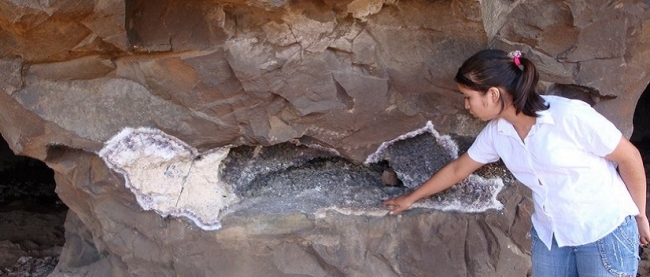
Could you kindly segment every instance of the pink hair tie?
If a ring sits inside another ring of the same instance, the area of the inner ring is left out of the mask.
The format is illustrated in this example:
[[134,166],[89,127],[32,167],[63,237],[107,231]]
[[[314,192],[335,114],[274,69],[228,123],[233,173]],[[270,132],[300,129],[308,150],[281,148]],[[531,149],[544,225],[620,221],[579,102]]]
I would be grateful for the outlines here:
[[516,50],[509,53],[508,52],[508,57],[513,58],[514,62],[515,65],[521,70],[523,70],[523,67],[520,61],[520,58],[522,54],[520,50]]

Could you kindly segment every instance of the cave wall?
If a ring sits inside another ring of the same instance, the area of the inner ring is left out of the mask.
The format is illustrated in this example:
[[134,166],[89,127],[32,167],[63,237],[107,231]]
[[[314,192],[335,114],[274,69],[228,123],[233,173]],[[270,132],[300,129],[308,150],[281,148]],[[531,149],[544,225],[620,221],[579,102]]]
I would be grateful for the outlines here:
[[361,165],[385,143],[431,123],[437,132],[471,140],[483,125],[464,111],[461,97],[456,92],[453,76],[463,59],[483,48],[519,49],[537,63],[546,92],[585,100],[611,120],[629,137],[632,132],[632,118],[637,100],[648,84],[648,4],[644,1],[599,1],[353,0],[292,1],[284,0],[163,0],[27,1],[0,0],[0,89],[0,132],[15,153],[43,160],[56,172],[57,193],[71,210],[66,228],[68,243],[58,272],[106,272],[107,276],[424,276],[434,272],[442,276],[525,276],[529,266],[526,234],[530,209],[527,191],[507,181],[499,198],[504,207],[480,213],[446,212],[431,206],[396,218],[328,210],[321,214],[292,212],[268,214],[243,208],[221,219],[223,229],[208,232],[187,219],[145,209],[127,185],[129,177],[113,169],[98,155],[108,141],[125,128],[149,127],[180,140],[197,153],[235,147],[268,147],[288,143],[324,149],[347,162],[343,168]]
[[155,127],[182,139],[192,146],[204,149],[226,145],[271,145],[298,138],[309,139],[338,151],[351,160],[362,161],[383,142],[420,127],[429,119],[443,133],[476,134],[481,125],[464,112],[452,79],[459,64],[469,55],[482,48],[520,49],[538,64],[545,85],[564,84],[583,86],[589,99],[603,100],[596,107],[617,124],[627,136],[631,135],[633,107],[648,82],[646,75],[646,4],[642,1],[518,1],[494,1],[482,4],[474,1],[189,1],[60,1],[43,3],[32,1],[1,1],[0,6],[2,88],[9,94],[3,96],[3,106],[22,109],[7,114],[29,113],[35,123],[17,130],[11,116],[4,116],[3,133],[15,151],[42,159],[47,144],[61,144],[96,152],[106,140],[125,127]]

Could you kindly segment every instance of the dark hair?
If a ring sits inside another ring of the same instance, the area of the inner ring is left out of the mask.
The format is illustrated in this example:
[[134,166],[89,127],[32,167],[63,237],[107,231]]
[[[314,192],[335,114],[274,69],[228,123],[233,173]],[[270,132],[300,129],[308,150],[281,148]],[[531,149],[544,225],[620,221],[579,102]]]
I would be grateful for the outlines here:
[[[496,87],[504,90],[512,96],[513,104],[516,110],[517,115],[520,111],[529,116],[537,117],[537,111],[546,110],[548,106],[538,92],[537,87],[539,76],[534,64],[528,59],[523,57],[519,57],[520,66],[515,64],[515,60],[502,50],[489,49],[480,51],[469,58],[461,65],[454,79],[460,85],[478,91],[484,94],[492,87]],[[501,96],[502,109],[505,109],[505,100]]]

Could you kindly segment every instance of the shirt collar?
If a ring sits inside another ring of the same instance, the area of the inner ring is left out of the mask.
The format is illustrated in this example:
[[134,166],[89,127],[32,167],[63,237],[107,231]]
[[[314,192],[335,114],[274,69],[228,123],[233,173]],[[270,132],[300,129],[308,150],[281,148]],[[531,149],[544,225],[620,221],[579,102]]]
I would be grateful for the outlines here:
[[[513,125],[506,120],[502,118],[498,118],[496,123],[499,134],[511,136],[518,136],[515,129]],[[538,117],[536,118],[536,122],[534,126],[538,126],[542,124],[549,124],[553,125],[554,121],[553,117],[549,110],[537,111]]]

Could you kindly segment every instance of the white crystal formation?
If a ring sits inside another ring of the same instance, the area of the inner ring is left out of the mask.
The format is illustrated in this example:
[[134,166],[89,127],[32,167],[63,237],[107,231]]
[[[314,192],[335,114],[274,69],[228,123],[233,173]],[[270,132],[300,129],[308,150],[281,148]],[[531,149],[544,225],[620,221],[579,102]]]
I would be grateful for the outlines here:
[[125,184],[134,194],[140,206],[146,210],[153,210],[162,216],[185,217],[204,230],[215,230],[222,227],[218,215],[230,205],[238,201],[230,186],[224,182],[220,180],[218,171],[220,163],[228,154],[230,148],[217,148],[205,153],[200,153],[196,150],[177,138],[166,134],[159,130],[148,128],[125,128],[109,140],[105,144],[99,155],[109,167],[124,176]]
[[[412,207],[417,208],[424,208],[472,213],[481,212],[491,209],[495,209],[499,210],[503,208],[503,204],[497,199],[497,195],[504,187],[503,179],[498,177],[486,178],[471,173],[466,179],[447,190],[431,197],[415,203]],[[459,154],[459,148],[456,142],[448,135],[441,135],[435,129],[430,120],[424,127],[402,135],[392,140],[382,143],[376,152],[367,157],[365,164],[376,163],[384,159],[390,160],[390,156],[389,152],[399,143],[423,135],[430,135],[442,152],[439,157],[430,157],[436,153],[426,153],[422,156],[430,156],[429,160],[412,161],[419,167],[418,163],[422,164],[429,163],[433,160],[452,160],[458,158]],[[425,181],[433,172],[427,172],[425,176],[422,171],[427,171],[420,168],[419,174],[414,174],[415,171],[406,172],[404,165],[397,164],[391,165],[399,177],[407,187],[414,189]],[[405,160],[404,157],[399,157],[401,161]],[[409,158],[414,159],[416,155],[415,154]]]

